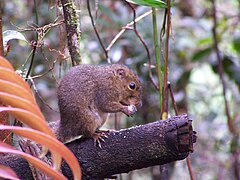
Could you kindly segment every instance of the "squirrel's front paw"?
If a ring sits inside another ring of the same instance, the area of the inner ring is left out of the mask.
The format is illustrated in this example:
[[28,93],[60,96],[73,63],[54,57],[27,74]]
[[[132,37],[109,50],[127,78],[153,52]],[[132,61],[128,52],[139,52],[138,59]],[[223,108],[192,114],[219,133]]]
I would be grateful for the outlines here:
[[124,113],[129,116],[131,116],[137,112],[137,109],[135,105],[128,105],[130,106],[126,106],[124,109]]

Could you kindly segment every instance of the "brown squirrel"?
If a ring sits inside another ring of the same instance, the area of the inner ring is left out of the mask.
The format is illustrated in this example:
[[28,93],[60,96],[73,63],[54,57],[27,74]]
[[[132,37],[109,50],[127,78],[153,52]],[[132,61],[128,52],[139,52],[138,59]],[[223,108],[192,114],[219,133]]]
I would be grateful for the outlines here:
[[57,91],[60,114],[61,120],[56,123],[53,128],[58,139],[63,142],[68,142],[82,135],[86,137],[90,137],[94,139],[94,144],[98,143],[101,148],[100,140],[104,141],[103,137],[107,137],[103,131],[99,131],[99,128],[103,125],[106,120],[108,113],[122,112],[129,116],[131,116],[136,113],[137,109],[141,106],[142,87],[138,76],[130,69],[126,65],[112,64],[110,65],[79,65],[74,67],[65,75],[61,81]]

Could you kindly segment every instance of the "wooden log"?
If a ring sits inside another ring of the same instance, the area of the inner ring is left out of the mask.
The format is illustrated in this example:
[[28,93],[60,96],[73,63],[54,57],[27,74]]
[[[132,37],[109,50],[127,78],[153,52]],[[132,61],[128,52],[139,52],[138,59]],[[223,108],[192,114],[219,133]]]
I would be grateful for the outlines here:
[[[76,155],[83,171],[83,179],[103,179],[111,176],[115,174],[124,173],[134,170],[156,165],[160,165],[186,158],[189,154],[189,152],[193,152],[193,145],[196,141],[196,134],[193,130],[191,121],[186,114],[175,116],[165,120],[161,120],[151,123],[113,132],[107,133],[108,137],[102,144],[101,142],[102,148],[95,147],[92,139],[81,138],[72,142],[67,145],[72,152]],[[8,165],[14,169],[21,179],[31,179],[31,172],[28,165],[25,160],[12,155],[8,155],[0,159],[0,164]],[[62,168],[62,173],[70,179],[72,179],[71,171],[66,163],[63,163]]]

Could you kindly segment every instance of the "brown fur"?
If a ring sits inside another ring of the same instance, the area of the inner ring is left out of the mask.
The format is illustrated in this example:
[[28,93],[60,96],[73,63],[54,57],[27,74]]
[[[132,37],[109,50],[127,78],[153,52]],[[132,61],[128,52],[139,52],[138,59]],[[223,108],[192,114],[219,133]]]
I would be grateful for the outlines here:
[[[142,88],[139,79],[135,73],[126,66],[122,65],[113,64],[111,65],[79,65],[71,69],[63,78],[57,91],[59,108],[61,117],[60,123],[56,124],[55,127],[56,135],[60,141],[65,142],[80,135],[83,135],[91,138],[97,129],[98,130],[104,123],[106,119],[107,113],[123,112],[127,115],[132,115],[137,111],[129,109],[129,105],[133,105],[133,107],[141,107],[141,98]],[[129,84],[134,82],[136,86],[135,89],[129,88]]]

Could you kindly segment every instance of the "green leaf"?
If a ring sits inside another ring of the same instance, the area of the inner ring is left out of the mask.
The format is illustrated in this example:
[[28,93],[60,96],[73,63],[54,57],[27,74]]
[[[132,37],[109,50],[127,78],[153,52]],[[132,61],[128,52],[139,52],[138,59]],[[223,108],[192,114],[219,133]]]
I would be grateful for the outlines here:
[[235,82],[238,86],[240,92],[240,66],[235,66],[233,67],[232,68],[233,73],[233,77],[235,81]]
[[9,41],[14,39],[21,40],[22,40],[28,43],[28,42],[24,36],[19,32],[14,30],[6,30],[8,31],[4,31],[3,34],[3,43],[4,51],[6,54],[4,55],[8,55],[7,54],[10,50],[10,45],[8,43]]
[[231,56],[227,56],[225,55],[223,59],[223,65],[224,73],[228,75],[230,79],[234,80],[236,84],[237,84],[239,88],[240,86],[240,66],[236,63],[234,61]]
[[240,53],[240,37],[236,37],[238,38],[234,38],[233,42],[233,46],[235,50],[239,53]]
[[[231,56],[229,56],[225,55],[223,58],[222,62],[224,73],[225,74],[229,77],[229,79],[233,80],[235,82],[239,89],[240,91],[240,67],[234,60]],[[217,73],[218,73],[218,64],[212,64],[211,66],[214,72]]]
[[23,35],[23,34],[17,31],[13,30],[6,30],[8,31],[4,31],[3,34],[3,46],[6,47],[8,42],[11,40],[15,39],[22,40],[28,42],[24,36]]
[[200,46],[202,46],[212,44],[213,40],[213,38],[211,37],[205,37],[207,38],[200,39],[197,44]]
[[166,8],[167,6],[165,2],[160,0],[126,0],[126,1],[134,4],[138,4],[139,5],[152,7],[157,8]]
[[212,47],[210,47],[200,50],[193,55],[192,60],[193,62],[202,60],[204,58],[208,56],[212,51]]
[[233,76],[233,69],[232,69],[235,65],[234,61],[232,60],[230,56],[227,56],[225,55],[222,62],[223,66],[224,72],[229,75],[230,78],[234,77]]

